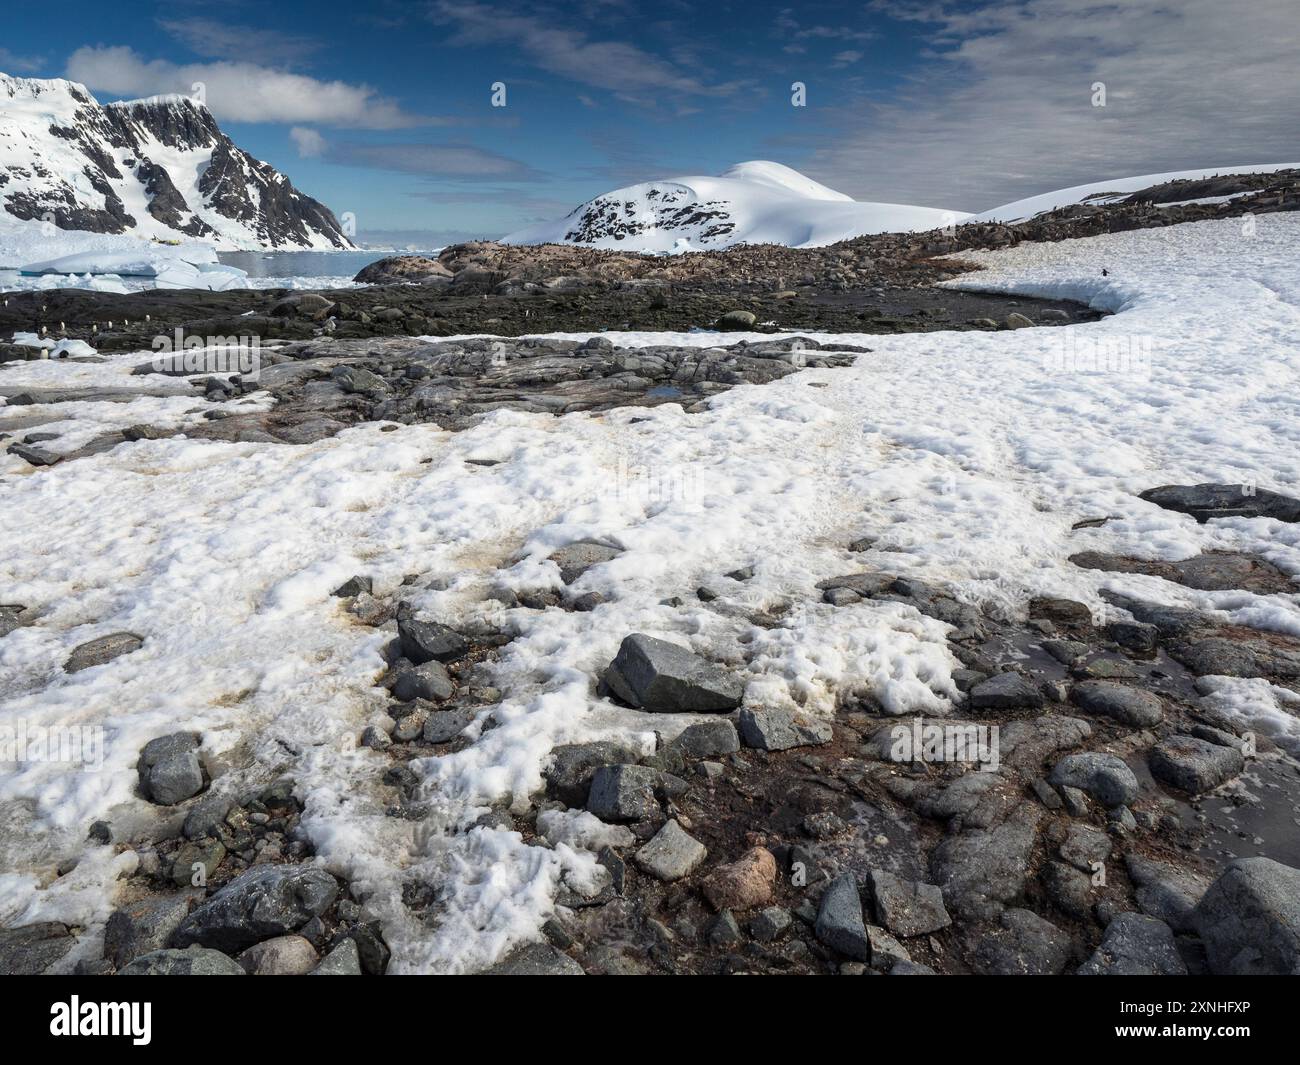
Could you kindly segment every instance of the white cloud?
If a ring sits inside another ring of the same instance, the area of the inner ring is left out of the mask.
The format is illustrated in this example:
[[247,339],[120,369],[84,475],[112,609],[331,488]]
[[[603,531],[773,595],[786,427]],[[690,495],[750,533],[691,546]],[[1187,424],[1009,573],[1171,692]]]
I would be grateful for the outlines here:
[[146,61],[127,46],[80,47],[68,60],[66,76],[95,91],[124,96],[145,96],[171,92],[192,93],[194,84],[203,83],[207,106],[219,121],[311,123],[347,128],[390,129],[436,123],[432,120],[410,115],[368,86],[321,80],[303,75],[274,70],[248,62],[223,61],[210,63],[177,64],[164,60]]
[[304,158],[321,156],[326,149],[327,143],[325,139],[318,131],[308,128],[295,126],[290,129],[289,134],[297,149],[299,156]]
[[[1296,0],[1259,0],[1237,5],[1215,0],[1124,0],[998,0],[980,8],[963,9],[935,3],[877,2],[875,9],[930,33],[931,59],[899,97],[884,105],[877,96],[846,97],[821,115],[837,127],[827,148],[826,127],[818,127],[816,150],[805,168],[814,177],[857,197],[980,210],[1035,192],[1105,178],[1186,168],[1289,161],[1296,157],[1300,88],[1295,62]],[[1092,84],[1106,84],[1107,107],[1092,107]]]

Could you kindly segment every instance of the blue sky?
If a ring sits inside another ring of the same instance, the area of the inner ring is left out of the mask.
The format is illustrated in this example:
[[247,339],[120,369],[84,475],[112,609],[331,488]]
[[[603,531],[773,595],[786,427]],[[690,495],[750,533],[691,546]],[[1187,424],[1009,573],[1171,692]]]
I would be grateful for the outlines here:
[[[0,71],[81,80],[102,100],[204,88],[206,102],[233,139],[337,211],[355,213],[362,239],[420,243],[496,236],[536,219],[557,217],[594,194],[651,177],[718,172],[738,161],[766,157],[786,164],[855,197],[973,211],[1063,185],[1130,173],[1297,159],[1294,0],[1216,1],[1009,0],[980,4],[882,0],[858,4],[627,2],[620,0],[502,4],[487,0],[434,0],[422,3],[171,3],[62,3],[54,19],[42,5],[16,5],[6,14]],[[791,106],[791,84],[806,84],[807,107]],[[504,82],[506,107],[492,107],[492,85]],[[1097,83],[1107,86],[1106,106],[1096,106]]]

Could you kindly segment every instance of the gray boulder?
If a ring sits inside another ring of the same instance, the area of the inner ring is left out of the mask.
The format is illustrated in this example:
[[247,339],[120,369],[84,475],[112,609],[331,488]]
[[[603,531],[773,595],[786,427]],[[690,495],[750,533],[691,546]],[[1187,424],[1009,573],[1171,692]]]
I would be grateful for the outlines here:
[[119,975],[207,976],[212,975],[245,975],[244,969],[230,957],[216,950],[199,946],[191,946],[185,949],[163,949],[140,956],[119,971]]
[[818,940],[827,947],[857,961],[869,962],[871,957],[870,942],[866,931],[861,901],[856,882],[851,873],[843,873],[833,880],[822,895],[814,928]]
[[188,913],[197,896],[193,892],[175,895],[142,899],[119,908],[111,914],[105,926],[104,937],[104,956],[119,970],[139,956],[165,948],[170,938]]
[[462,635],[449,627],[439,623],[408,619],[399,622],[398,632],[402,655],[417,666],[435,660],[444,663],[454,661],[465,655],[469,645]]
[[1135,897],[1141,911],[1166,923],[1177,932],[1192,932],[1192,913],[1209,886],[1209,881],[1203,877],[1168,864],[1131,853],[1125,856],[1125,862],[1130,878],[1136,886]]
[[1191,922],[1205,945],[1210,971],[1225,975],[1300,975],[1300,870],[1261,856],[1234,860],[1207,891],[1191,915]]
[[966,919],[985,919],[996,917],[1005,905],[1023,893],[1028,872],[1028,864],[1037,836],[1037,828],[1042,815],[1040,808],[1026,804],[1021,806],[1001,825],[987,831],[969,831],[942,839],[931,856],[931,871],[949,909]]
[[1240,774],[1246,765],[1241,751],[1189,735],[1173,735],[1162,740],[1153,747],[1148,756],[1148,764],[1153,776],[1164,783],[1194,794],[1210,791]]
[[1163,721],[1163,703],[1159,697],[1149,692],[1112,681],[1093,680],[1076,684],[1071,691],[1071,699],[1086,712],[1106,716],[1120,723],[1138,728],[1150,728]]
[[744,690],[743,682],[722,668],[674,644],[642,634],[633,634],[623,640],[618,653],[604,675],[607,685],[622,701],[649,711],[672,712],[727,711],[739,706]]
[[982,975],[1057,975],[1063,972],[1070,959],[1073,947],[1069,935],[1048,921],[1029,910],[1016,908],[1002,911],[996,926],[982,935],[973,949],[973,968]]
[[533,943],[519,949],[482,972],[485,975],[530,976],[586,975],[580,964],[549,944]]
[[362,975],[362,969],[356,940],[348,937],[334,947],[308,975]]
[[1162,508],[1189,514],[1202,524],[1213,518],[1236,517],[1268,517],[1287,522],[1300,522],[1300,500],[1271,491],[1241,484],[1202,483],[1195,485],[1166,485],[1144,491],[1138,496]]
[[635,861],[642,870],[662,881],[669,882],[681,879],[689,874],[704,861],[708,853],[705,846],[685,832],[675,820],[669,820],[650,841],[635,854]]
[[1139,793],[1138,780],[1130,767],[1115,755],[1099,752],[1086,752],[1064,756],[1054,767],[1048,781],[1058,787],[1074,787],[1086,793],[1108,808],[1130,805]]
[[586,804],[593,775],[602,766],[636,763],[638,757],[637,752],[628,746],[610,741],[596,741],[587,743],[562,745],[553,749],[550,763],[543,771],[549,795],[561,800],[571,807],[579,807]]
[[1032,682],[1016,672],[1002,672],[974,685],[969,692],[970,706],[975,709],[992,709],[1001,710],[1026,708],[1037,709],[1044,705],[1044,696]]
[[740,712],[738,721],[740,736],[746,746],[769,751],[779,751],[804,746],[813,746],[829,743],[834,736],[830,722],[812,716],[797,714],[781,709],[756,710],[745,709]]
[[13,928],[0,929],[0,975],[39,975],[69,952],[76,941],[66,926],[56,922],[42,922]]
[[638,822],[658,816],[661,810],[655,794],[661,777],[657,770],[637,765],[624,764],[601,767],[593,771],[586,809],[603,820]]
[[455,691],[454,684],[442,663],[436,660],[430,660],[419,665],[403,668],[398,671],[393,683],[392,692],[396,699],[405,702],[421,699],[431,701],[441,701],[450,697]]
[[332,904],[338,893],[338,885],[333,876],[316,866],[304,865],[265,865],[252,868],[229,883],[186,917],[173,936],[173,944],[181,948],[197,944],[235,953],[262,940],[296,931],[312,918],[321,914]]
[[1165,923],[1152,917],[1134,913],[1121,913],[1112,919],[1097,950],[1076,972],[1080,975],[1187,975],[1187,968],[1177,948],[1172,931]]
[[236,959],[247,974],[254,975],[305,975],[315,968],[319,960],[316,950],[308,940],[298,935],[287,935],[274,938],[255,944],[240,953]]
[[874,869],[868,874],[877,920],[886,928],[898,936],[907,937],[935,932],[951,924],[951,919],[944,906],[941,888],[933,885],[903,880],[884,870]]

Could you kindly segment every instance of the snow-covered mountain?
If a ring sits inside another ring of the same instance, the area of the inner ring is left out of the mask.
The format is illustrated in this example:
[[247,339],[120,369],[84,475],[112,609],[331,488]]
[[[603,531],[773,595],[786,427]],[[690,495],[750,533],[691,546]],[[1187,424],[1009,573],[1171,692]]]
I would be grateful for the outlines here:
[[752,160],[732,167],[720,176],[686,176],[628,186],[602,195],[582,204],[562,220],[532,225],[502,238],[503,242],[517,244],[568,243],[643,252],[662,252],[717,249],[744,243],[770,243],[798,247],[823,246],[864,234],[937,228],[964,221],[968,214],[914,206],[856,201],[778,163]]
[[[1012,223],[1034,217],[1041,213],[1076,204],[1103,205],[1125,199],[1135,193],[1171,182],[1201,182],[1238,174],[1262,174],[1300,167],[1300,163],[1273,163],[1140,175],[1094,182],[1040,194],[1013,202],[973,216],[972,221],[992,221]],[[1232,196],[1216,196],[1209,186],[1205,189],[1188,189],[1180,202],[1196,201],[1205,202]]]
[[64,80],[16,78],[0,74],[0,225],[52,223],[58,229],[171,240],[199,240],[222,249],[348,249],[354,247],[329,209],[297,190],[284,175],[235,146],[203,105],[180,94],[102,105],[81,85]]

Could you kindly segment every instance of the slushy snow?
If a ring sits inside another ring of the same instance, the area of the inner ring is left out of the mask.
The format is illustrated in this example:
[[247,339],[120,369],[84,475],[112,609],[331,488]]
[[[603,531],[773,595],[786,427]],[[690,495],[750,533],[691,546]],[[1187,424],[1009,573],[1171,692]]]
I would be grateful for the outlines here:
[[[1154,484],[1249,480],[1294,495],[1300,482],[1300,216],[1265,214],[1248,233],[1239,220],[1200,223],[974,254],[985,270],[958,285],[1084,301],[1114,316],[1061,329],[814,337],[872,348],[849,369],[807,369],[770,385],[735,387],[695,415],[675,405],[553,417],[500,410],[460,434],[430,426],[361,425],[307,446],[237,444],[180,438],[138,442],[36,472],[15,456],[0,455],[6,534],[0,541],[0,582],[5,600],[30,604],[36,620],[0,640],[0,720],[12,726],[82,723],[107,730],[102,769],[34,760],[6,767],[0,786],[0,924],[60,919],[87,928],[87,955],[134,857],[85,843],[88,824],[101,817],[127,828],[145,806],[132,792],[142,743],[182,727],[202,730],[204,750],[233,773],[219,785],[294,777],[320,862],[367,891],[366,914],[383,923],[397,972],[476,970],[539,932],[561,887],[591,892],[603,874],[592,853],[608,833],[582,816],[548,818],[540,827],[549,847],[475,822],[490,806],[523,806],[555,744],[615,736],[641,745],[692,720],[625,710],[596,695],[596,679],[627,633],[640,630],[697,650],[735,670],[747,683],[746,701],[828,715],[846,692],[872,690],[891,714],[946,710],[955,691],[944,625],[898,603],[821,604],[815,581],[872,565],[948,585],[967,602],[1020,610],[1030,595],[1063,595],[1097,606],[1106,587],[1291,634],[1300,632],[1300,597],[1198,591],[1147,577],[1074,568],[1066,557],[1086,548],[1173,560],[1209,549],[1256,551],[1292,576],[1300,575],[1300,526],[1245,517],[1200,524],[1136,497]],[[469,727],[476,742],[457,753],[412,763],[425,779],[431,815],[421,824],[386,816],[385,756],[357,746],[359,732],[386,709],[380,649],[392,634],[358,625],[330,591],[356,572],[371,575],[379,594],[395,594],[407,573],[422,579],[400,590],[421,615],[466,629],[500,625],[513,635],[487,680],[504,694]],[[560,586],[550,552],[579,537],[600,537],[625,553],[580,578],[607,601],[589,613],[507,608],[491,591]],[[1267,685],[1221,685],[1211,695],[1286,741],[1298,708]],[[0,368],[0,388],[125,376],[128,359],[105,364],[17,363]],[[60,667],[76,644],[124,628],[146,636],[142,650],[70,676]],[[716,334],[609,333],[615,343],[717,344]],[[404,882],[433,885],[437,904],[419,918],[400,903]],[[793,604],[774,629],[750,625],[742,612]],[[707,580],[743,611],[699,603],[692,591]],[[78,422],[98,416],[76,406],[37,412]],[[844,546],[864,534],[879,538],[873,551],[855,556]],[[0,408],[0,431],[35,408]],[[752,564],[752,580],[727,584],[720,574]],[[1104,516],[1105,526],[1072,531],[1075,521]],[[62,877],[55,867],[75,854],[82,862]]]

